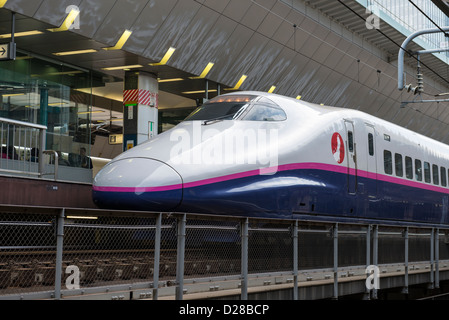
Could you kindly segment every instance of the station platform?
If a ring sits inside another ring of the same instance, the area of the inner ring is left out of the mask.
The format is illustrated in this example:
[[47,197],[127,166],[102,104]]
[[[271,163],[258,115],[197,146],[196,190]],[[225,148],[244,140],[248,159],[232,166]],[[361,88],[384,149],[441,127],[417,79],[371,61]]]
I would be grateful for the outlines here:
[[42,179],[12,176],[0,176],[0,183],[3,187],[0,197],[0,204],[5,205],[32,206],[57,207],[84,208],[89,208],[94,209],[96,207],[92,200],[92,184],[77,182],[46,180]]

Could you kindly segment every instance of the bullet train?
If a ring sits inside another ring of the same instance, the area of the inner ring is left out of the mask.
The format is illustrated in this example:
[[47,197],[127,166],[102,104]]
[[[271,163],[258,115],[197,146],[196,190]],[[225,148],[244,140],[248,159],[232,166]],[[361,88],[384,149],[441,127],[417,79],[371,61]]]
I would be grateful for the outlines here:
[[447,225],[449,206],[449,146],[378,118],[356,110],[318,105],[274,94],[258,92],[238,92],[219,96],[205,103],[174,128],[120,155],[103,168],[93,180],[93,201],[101,208],[171,212],[202,213],[288,219],[300,219],[421,225]]

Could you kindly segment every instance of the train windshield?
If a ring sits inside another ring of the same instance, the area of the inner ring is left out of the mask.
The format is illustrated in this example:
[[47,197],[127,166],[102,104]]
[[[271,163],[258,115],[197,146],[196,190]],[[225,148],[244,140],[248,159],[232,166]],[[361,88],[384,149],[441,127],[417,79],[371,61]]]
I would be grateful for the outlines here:
[[198,120],[209,122],[217,120],[237,120],[235,119],[251,121],[278,121],[285,120],[286,118],[285,112],[278,106],[270,100],[266,98],[253,95],[231,95],[227,96],[219,96],[207,102],[198,108],[185,119],[185,121]]

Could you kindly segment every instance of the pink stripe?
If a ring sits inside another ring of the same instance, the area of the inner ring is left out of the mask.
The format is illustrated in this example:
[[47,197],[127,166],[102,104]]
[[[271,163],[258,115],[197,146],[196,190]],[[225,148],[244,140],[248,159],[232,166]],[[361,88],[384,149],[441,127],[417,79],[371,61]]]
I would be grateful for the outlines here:
[[[93,186],[94,191],[115,192],[125,192],[138,193],[177,190],[183,188],[189,188],[227,181],[242,178],[264,174],[273,173],[291,170],[299,170],[312,169],[347,174],[349,169],[349,175],[355,175],[355,169],[350,169],[345,166],[332,165],[319,163],[297,163],[293,164],[288,164],[279,166],[244,172],[191,182],[167,186],[153,187],[103,187]],[[449,189],[446,188],[399,178],[391,176],[369,172],[362,170],[357,170],[357,176],[376,180],[383,181],[395,184],[449,194]]]
[[179,184],[175,185],[156,187],[107,187],[93,186],[93,190],[97,191],[106,192],[121,192],[126,193],[124,192],[133,193],[158,192],[163,191],[168,191],[173,190],[182,189],[182,184]]

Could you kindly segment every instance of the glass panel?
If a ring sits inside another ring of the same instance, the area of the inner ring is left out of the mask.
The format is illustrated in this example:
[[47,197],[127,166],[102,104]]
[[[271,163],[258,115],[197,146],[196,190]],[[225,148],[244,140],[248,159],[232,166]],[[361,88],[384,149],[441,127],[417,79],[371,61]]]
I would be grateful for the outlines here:
[[373,135],[374,134],[370,133],[368,135],[368,143],[369,151],[369,155],[372,156],[374,155],[374,140]]
[[430,164],[428,162],[424,162],[424,179],[426,183],[431,183],[431,177],[430,168]]
[[403,170],[402,155],[396,153],[395,156],[395,167],[396,175],[400,177],[404,176],[403,175]]
[[439,183],[439,169],[437,165],[432,165],[432,169],[433,183],[436,185],[440,184]]
[[[90,93],[82,93],[77,89],[92,88],[93,82],[91,73],[76,69],[56,62],[45,61],[19,53],[16,61],[8,61],[0,63],[0,117],[37,124],[47,125],[46,150],[55,150],[59,156],[59,165],[91,169],[89,158],[91,151],[91,127],[92,97]],[[60,173],[60,179],[72,180],[64,176],[64,169]],[[55,162],[51,158],[50,163]]]
[[390,174],[391,175],[393,171],[392,166],[392,154],[390,151],[384,150],[384,170],[386,174]]
[[413,165],[412,160],[411,158],[407,156],[408,157],[405,157],[406,176],[409,179],[413,179]]
[[440,169],[441,179],[441,185],[445,187],[446,185],[447,187],[447,182],[446,169],[445,167],[441,167]]
[[422,164],[421,160],[416,159],[415,162],[415,176],[417,181],[422,181]]

